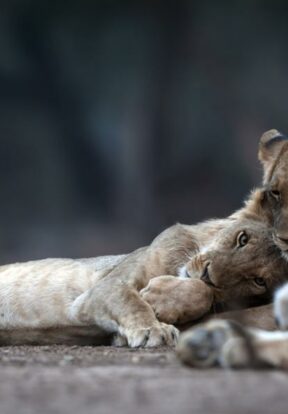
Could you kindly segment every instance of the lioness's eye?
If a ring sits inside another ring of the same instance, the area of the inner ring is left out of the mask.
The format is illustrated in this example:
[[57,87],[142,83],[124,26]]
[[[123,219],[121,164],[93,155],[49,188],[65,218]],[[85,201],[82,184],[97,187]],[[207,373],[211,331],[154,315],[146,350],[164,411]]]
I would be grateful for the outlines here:
[[270,189],[269,194],[274,200],[278,202],[280,199],[280,192],[277,190],[271,190]]
[[265,287],[266,285],[265,280],[261,277],[255,277],[254,280],[255,284],[256,284],[261,287]]
[[248,237],[245,231],[242,231],[238,234],[237,239],[237,247],[241,247],[245,246],[248,242]]

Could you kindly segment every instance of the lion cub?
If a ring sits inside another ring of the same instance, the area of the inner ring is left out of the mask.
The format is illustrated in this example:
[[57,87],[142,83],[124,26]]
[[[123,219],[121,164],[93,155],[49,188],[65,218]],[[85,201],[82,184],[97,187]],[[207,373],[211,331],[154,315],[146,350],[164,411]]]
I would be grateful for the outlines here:
[[[224,220],[213,220],[192,226],[178,224],[164,231],[147,247],[139,249],[128,255],[103,257],[85,260],[53,259],[32,262],[11,264],[0,268],[0,342],[5,343],[44,343],[65,341],[64,331],[81,326],[88,337],[96,334],[96,327],[109,334],[116,334],[121,341],[132,347],[146,346],[153,347],[163,344],[172,345],[177,342],[178,332],[170,323],[187,319],[193,320],[208,312],[213,301],[226,301],[237,298],[264,295],[274,289],[287,275],[288,265],[273,242],[272,231],[263,215],[258,190],[251,195],[244,208]],[[165,283],[169,282],[168,293],[153,311],[151,295],[155,293],[155,286],[163,283],[163,279]],[[172,295],[174,285],[182,301]],[[174,278],[171,285],[171,276],[179,275],[185,281]],[[159,318],[169,323],[161,322],[155,317],[155,311]],[[60,331],[58,340],[55,329]],[[162,275],[171,275],[163,278],[157,278]]]

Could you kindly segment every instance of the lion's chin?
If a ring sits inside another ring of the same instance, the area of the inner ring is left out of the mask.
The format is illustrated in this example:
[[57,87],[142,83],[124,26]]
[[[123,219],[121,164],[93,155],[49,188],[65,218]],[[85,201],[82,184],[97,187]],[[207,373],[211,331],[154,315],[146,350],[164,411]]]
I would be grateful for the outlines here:
[[286,261],[288,262],[288,250],[284,251],[282,249],[281,254],[282,258]]

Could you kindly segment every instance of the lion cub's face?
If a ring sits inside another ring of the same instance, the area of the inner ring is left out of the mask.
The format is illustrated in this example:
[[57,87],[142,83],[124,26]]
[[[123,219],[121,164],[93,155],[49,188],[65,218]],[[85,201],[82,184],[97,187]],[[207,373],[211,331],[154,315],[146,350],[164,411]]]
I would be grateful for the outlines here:
[[245,220],[237,220],[227,228],[219,232],[212,244],[193,257],[186,265],[187,276],[200,278],[211,287],[214,291],[216,301],[221,302],[226,302],[237,299],[264,295],[270,292],[288,276],[288,264],[282,257],[281,252],[273,242],[272,229],[267,227],[264,223],[248,219]]
[[277,130],[266,131],[260,139],[259,148],[259,158],[263,165],[264,172],[263,185],[263,195],[262,206],[269,220],[275,229],[274,239],[276,244],[284,253],[288,259],[288,138],[279,133]]

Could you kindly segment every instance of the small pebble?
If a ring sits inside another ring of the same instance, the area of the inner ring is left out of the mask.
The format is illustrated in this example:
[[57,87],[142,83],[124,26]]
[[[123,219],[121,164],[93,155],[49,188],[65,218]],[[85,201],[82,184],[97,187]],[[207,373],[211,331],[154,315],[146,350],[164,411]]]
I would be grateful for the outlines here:
[[139,363],[140,361],[140,357],[135,355],[132,357],[132,363]]

